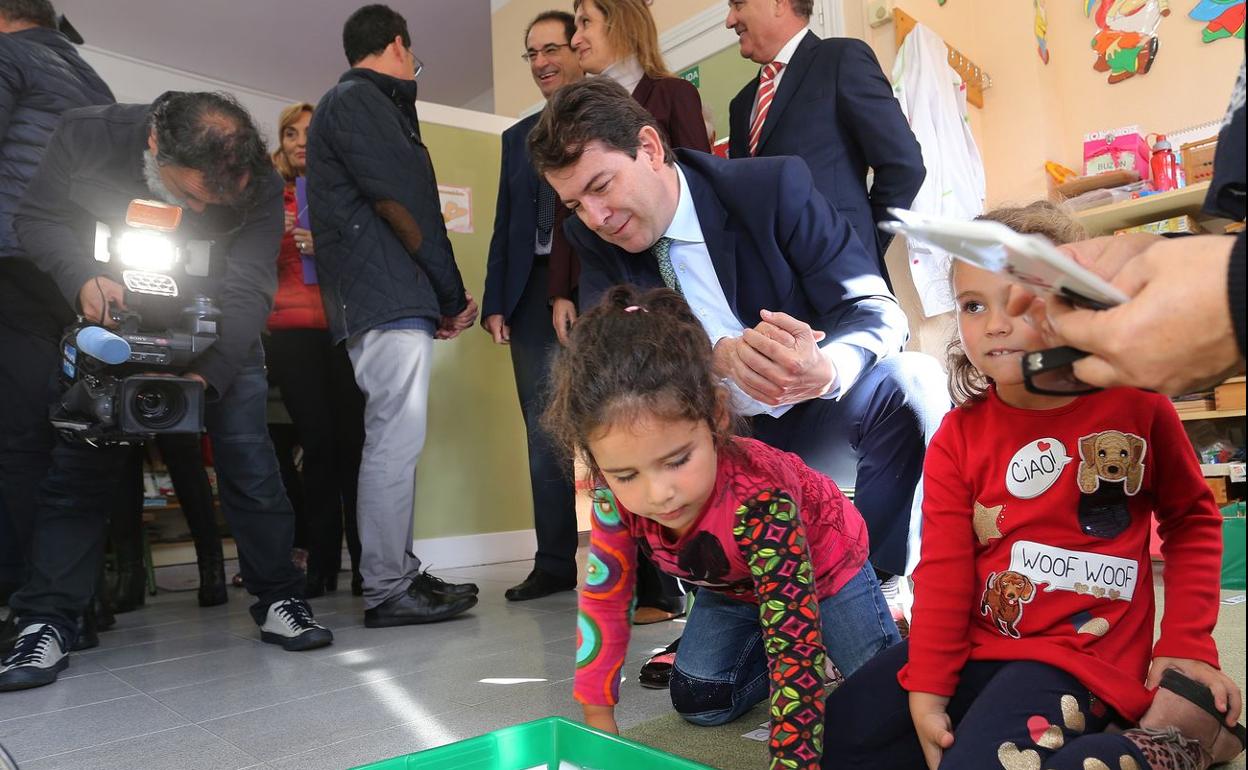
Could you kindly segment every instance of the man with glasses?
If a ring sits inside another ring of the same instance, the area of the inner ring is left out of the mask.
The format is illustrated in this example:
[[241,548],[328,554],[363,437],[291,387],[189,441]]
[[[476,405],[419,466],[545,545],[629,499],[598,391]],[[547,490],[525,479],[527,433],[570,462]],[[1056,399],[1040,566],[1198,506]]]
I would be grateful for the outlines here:
[[[482,302],[483,326],[496,344],[509,346],[520,404],[526,427],[537,545],[533,569],[523,582],[506,590],[507,600],[522,601],[576,588],[577,573],[575,558],[577,539],[574,491],[568,474],[540,423],[551,356],[557,345],[548,298],[549,257],[555,249],[569,249],[561,228],[556,226],[558,205],[553,189],[533,171],[525,141],[539,114],[535,114],[518,122],[503,134],[499,195]],[[526,28],[524,58],[544,99],[566,84],[580,79],[583,74],[576,54],[569,42],[576,29],[573,15],[562,11],[540,13]]]
[[366,399],[364,444],[357,504],[367,628],[441,621],[474,607],[478,588],[472,584],[449,584],[420,570],[420,560],[412,553],[415,471],[425,439],[427,401],[434,339],[452,339],[475,322],[477,306],[464,287],[443,222],[433,166],[421,136],[415,104],[420,63],[411,50],[411,40],[404,17],[383,5],[368,5],[351,14],[343,30],[344,51],[351,67],[320,101],[309,129],[308,190],[319,282],[334,343],[345,342],[357,382]]

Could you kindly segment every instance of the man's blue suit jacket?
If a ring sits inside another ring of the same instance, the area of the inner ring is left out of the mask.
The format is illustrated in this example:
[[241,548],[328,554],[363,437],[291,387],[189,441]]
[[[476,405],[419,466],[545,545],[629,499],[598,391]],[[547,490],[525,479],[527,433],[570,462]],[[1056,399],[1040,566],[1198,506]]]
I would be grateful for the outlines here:
[[[758,325],[762,309],[784,312],[826,333],[825,342],[842,342],[864,350],[863,371],[880,358],[900,351],[908,336],[906,317],[881,276],[876,255],[867,253],[847,222],[815,187],[809,168],[800,158],[786,157],[727,160],[694,151],[678,149],[675,157],[685,174],[709,253],[730,308],[746,328]],[[610,286],[627,283],[643,287],[663,286],[655,258],[650,253],[631,254],[598,238],[577,217],[569,217],[564,226],[569,242],[581,259],[581,307],[593,308]]]
[[[861,240],[882,258],[891,237],[876,228],[876,223],[890,219],[886,207],[910,207],[926,175],[921,150],[871,48],[863,41],[847,38],[821,39],[809,31],[799,44],[782,77],[761,132],[758,152],[760,156],[795,155],[804,159],[814,176],[816,186],[850,223]],[[755,77],[730,101],[730,157],[747,158],[749,123],[759,81]],[[865,182],[869,166],[875,172],[869,195]]]
[[482,318],[499,313],[509,320],[526,286],[533,265],[536,228],[536,200],[539,181],[530,161],[527,146],[527,136],[540,117],[540,113],[525,118],[502,133],[502,158],[494,230],[488,254],[487,269],[481,307]]

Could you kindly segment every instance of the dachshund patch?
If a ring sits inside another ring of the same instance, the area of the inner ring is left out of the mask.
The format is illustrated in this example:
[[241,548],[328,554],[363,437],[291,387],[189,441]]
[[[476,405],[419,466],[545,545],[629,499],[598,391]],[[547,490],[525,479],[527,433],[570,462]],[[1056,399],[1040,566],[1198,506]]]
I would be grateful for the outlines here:
[[1080,527],[1084,533],[1094,537],[1110,539],[1122,534],[1130,524],[1128,498],[1138,493],[1142,484],[1145,466],[1146,440],[1133,434],[1112,430],[1084,436],[1079,439],[1080,462],[1077,477],[1081,494],[1078,511]]
[[1017,639],[1021,637],[1017,627],[1023,616],[1023,605],[1031,601],[1035,593],[1035,585],[1028,577],[1018,572],[1007,570],[991,573],[987,579],[984,592],[981,598],[980,611],[981,615],[989,616],[995,628],[1004,635]]

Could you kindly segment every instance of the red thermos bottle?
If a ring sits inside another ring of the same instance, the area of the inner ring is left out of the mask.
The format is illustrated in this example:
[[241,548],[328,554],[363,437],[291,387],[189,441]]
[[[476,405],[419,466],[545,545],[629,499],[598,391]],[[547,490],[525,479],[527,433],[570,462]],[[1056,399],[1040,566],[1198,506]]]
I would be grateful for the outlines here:
[[1153,190],[1160,192],[1174,189],[1178,187],[1176,159],[1170,144],[1164,135],[1157,134],[1150,161],[1150,167]]

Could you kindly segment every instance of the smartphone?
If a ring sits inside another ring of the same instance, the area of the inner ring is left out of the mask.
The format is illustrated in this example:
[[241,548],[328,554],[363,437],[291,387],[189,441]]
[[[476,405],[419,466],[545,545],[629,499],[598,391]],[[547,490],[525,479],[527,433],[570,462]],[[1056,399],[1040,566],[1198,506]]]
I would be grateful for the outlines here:
[[942,250],[977,267],[1005,274],[1012,280],[1040,293],[1048,293],[1061,297],[1076,306],[1101,310],[1126,302],[1127,295],[1059,250],[1045,236],[1021,234],[1001,223],[981,220],[963,221],[923,214],[905,209],[888,208],[895,221],[880,222],[880,229]]

